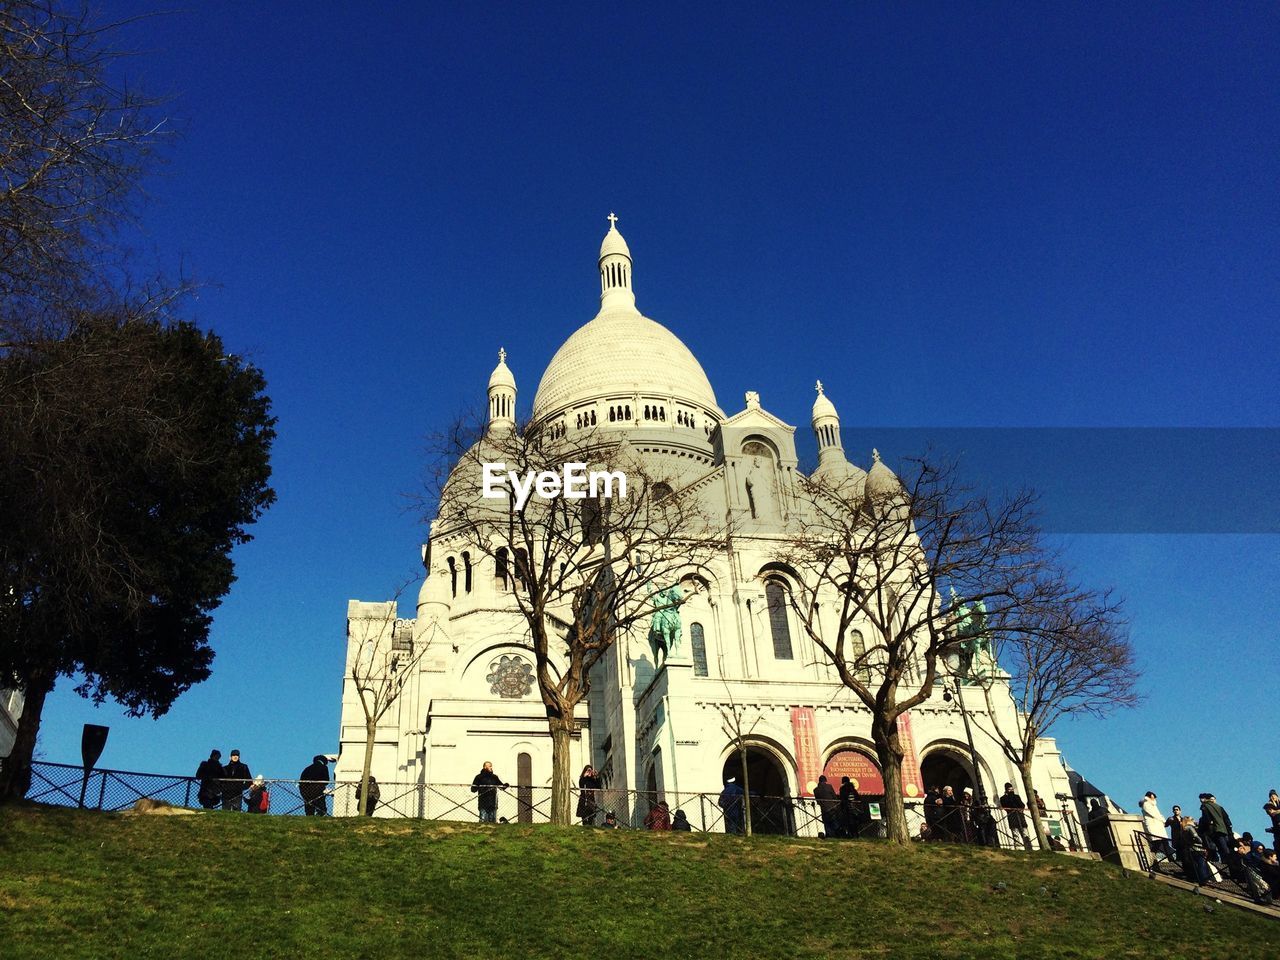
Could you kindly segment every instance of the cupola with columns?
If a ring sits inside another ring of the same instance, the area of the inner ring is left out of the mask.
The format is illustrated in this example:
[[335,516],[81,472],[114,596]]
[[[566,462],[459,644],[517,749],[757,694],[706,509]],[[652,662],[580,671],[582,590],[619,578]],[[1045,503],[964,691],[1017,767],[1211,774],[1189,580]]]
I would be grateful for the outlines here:
[[601,313],[612,309],[635,309],[635,297],[632,288],[632,262],[628,245],[616,228],[617,216],[611,212],[608,218],[610,227],[601,244],[598,262],[601,285]]
[[516,382],[511,370],[506,364],[506,352],[504,348],[498,350],[499,361],[489,379],[488,388],[488,429],[491,432],[514,429],[515,424]]

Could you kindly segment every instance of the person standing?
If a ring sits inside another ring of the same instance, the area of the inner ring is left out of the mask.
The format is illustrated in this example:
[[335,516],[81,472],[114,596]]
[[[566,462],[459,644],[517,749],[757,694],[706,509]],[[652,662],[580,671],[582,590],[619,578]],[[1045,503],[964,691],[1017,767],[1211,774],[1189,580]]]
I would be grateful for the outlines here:
[[1152,791],[1148,791],[1141,800],[1139,805],[1142,813],[1144,828],[1151,849],[1153,854],[1162,855],[1167,859],[1172,859],[1170,844],[1164,832],[1165,819],[1158,807],[1156,794]]
[[249,789],[247,811],[252,814],[265,814],[269,811],[270,796],[263,777],[259,775],[253,779]]
[[1181,825],[1179,854],[1185,874],[1190,882],[1202,885],[1209,881],[1209,870],[1205,855],[1205,845],[1196,824],[1190,816],[1182,817]]
[[659,831],[669,831],[671,828],[669,807],[666,801],[659,801],[651,807],[644,820],[645,829]]
[[362,794],[361,783],[357,781],[355,793],[358,809],[366,816],[373,816],[380,798],[380,789],[374,776],[370,774],[368,780],[369,785],[367,799],[362,805],[361,801]]
[[1180,805],[1174,805],[1170,816],[1165,821],[1164,825],[1170,829],[1171,846],[1174,856],[1181,862],[1182,839],[1181,834],[1183,829],[1182,824],[1182,811]]
[[840,801],[834,789],[825,775],[820,775],[813,791],[813,796],[818,805],[827,838],[837,838],[843,834],[839,821],[838,813]]
[[197,797],[199,804],[205,809],[217,809],[222,799],[222,781],[224,774],[224,769],[220,761],[221,755],[220,750],[214,749],[207,760],[201,762],[196,773],[196,778],[199,782]]
[[298,792],[304,804],[304,813],[309,816],[327,816],[326,792],[329,781],[328,759],[322,755],[315,755],[312,762],[299,775]]
[[1269,830],[1273,836],[1273,850],[1280,854],[1280,796],[1274,788],[1269,793],[1268,799],[1263,808],[1265,813],[1269,816],[1272,825]]
[[1006,813],[1006,822],[1011,834],[1015,840],[1020,840],[1025,850],[1031,850],[1032,846],[1028,833],[1025,813],[1026,805],[1010,781],[1004,785],[1004,792],[1000,798],[999,805]]
[[239,749],[232,749],[230,759],[224,768],[221,797],[223,810],[241,811],[245,791],[250,787],[252,778],[249,767],[241,761],[241,755]]
[[598,810],[598,794],[604,785],[592,766],[588,764],[583,770],[579,779],[579,797],[576,810],[576,816],[580,818],[583,826],[593,826],[595,817]]
[[730,778],[725,784],[724,788],[718,800],[718,805],[724,813],[726,833],[739,834],[744,833],[744,814],[743,810],[744,796],[743,788],[737,783],[735,778]]
[[860,834],[863,821],[863,808],[862,799],[857,788],[848,776],[842,776],[839,793],[842,830],[845,836],[856,839]]
[[1229,864],[1233,850],[1231,841],[1233,836],[1231,819],[1225,810],[1218,804],[1213,794],[1205,793],[1200,795],[1203,827],[1206,835],[1204,839],[1216,852],[1219,860],[1225,865]]
[[507,789],[508,784],[504,782],[494,773],[492,762],[486,761],[472,782],[471,791],[478,794],[478,810],[480,822],[495,823],[498,805],[497,788]]

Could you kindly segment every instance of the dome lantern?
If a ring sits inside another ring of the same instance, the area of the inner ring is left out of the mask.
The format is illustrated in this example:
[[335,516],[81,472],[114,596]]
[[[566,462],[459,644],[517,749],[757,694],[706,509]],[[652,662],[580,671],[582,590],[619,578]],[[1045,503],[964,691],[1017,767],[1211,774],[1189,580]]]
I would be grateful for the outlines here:
[[611,212],[608,217],[610,227],[602,242],[598,262],[601,285],[601,311],[621,309],[635,311],[635,298],[631,283],[632,263],[628,245],[616,228],[617,216]]
[[504,348],[498,350],[499,362],[490,376],[487,390],[488,398],[488,431],[492,432],[498,429],[513,429],[515,424],[516,385],[514,375],[506,363],[506,352]]

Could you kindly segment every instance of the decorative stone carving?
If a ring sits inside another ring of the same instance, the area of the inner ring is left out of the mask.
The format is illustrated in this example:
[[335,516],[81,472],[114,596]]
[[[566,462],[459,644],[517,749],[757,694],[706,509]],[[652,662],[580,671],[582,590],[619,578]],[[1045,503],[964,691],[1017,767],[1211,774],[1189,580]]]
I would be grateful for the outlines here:
[[530,694],[534,680],[532,666],[527,660],[517,655],[503,655],[490,664],[490,672],[486,678],[490,685],[490,692],[507,699],[522,699]]

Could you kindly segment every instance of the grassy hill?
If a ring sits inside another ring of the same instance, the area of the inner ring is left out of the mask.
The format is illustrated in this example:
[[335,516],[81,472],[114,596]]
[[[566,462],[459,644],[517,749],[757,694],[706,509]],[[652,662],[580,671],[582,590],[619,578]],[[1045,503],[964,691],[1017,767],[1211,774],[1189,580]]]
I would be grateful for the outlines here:
[[423,957],[739,958],[752,957],[1120,957],[1275,958],[1280,952],[1280,924],[1168,888],[1110,866],[1056,855],[1020,855],[941,845],[898,850],[877,842],[849,843],[513,826],[265,817],[218,813],[169,817],[116,815],[19,805],[0,809],[0,955],[9,960],[31,957],[229,957],[368,958]]

